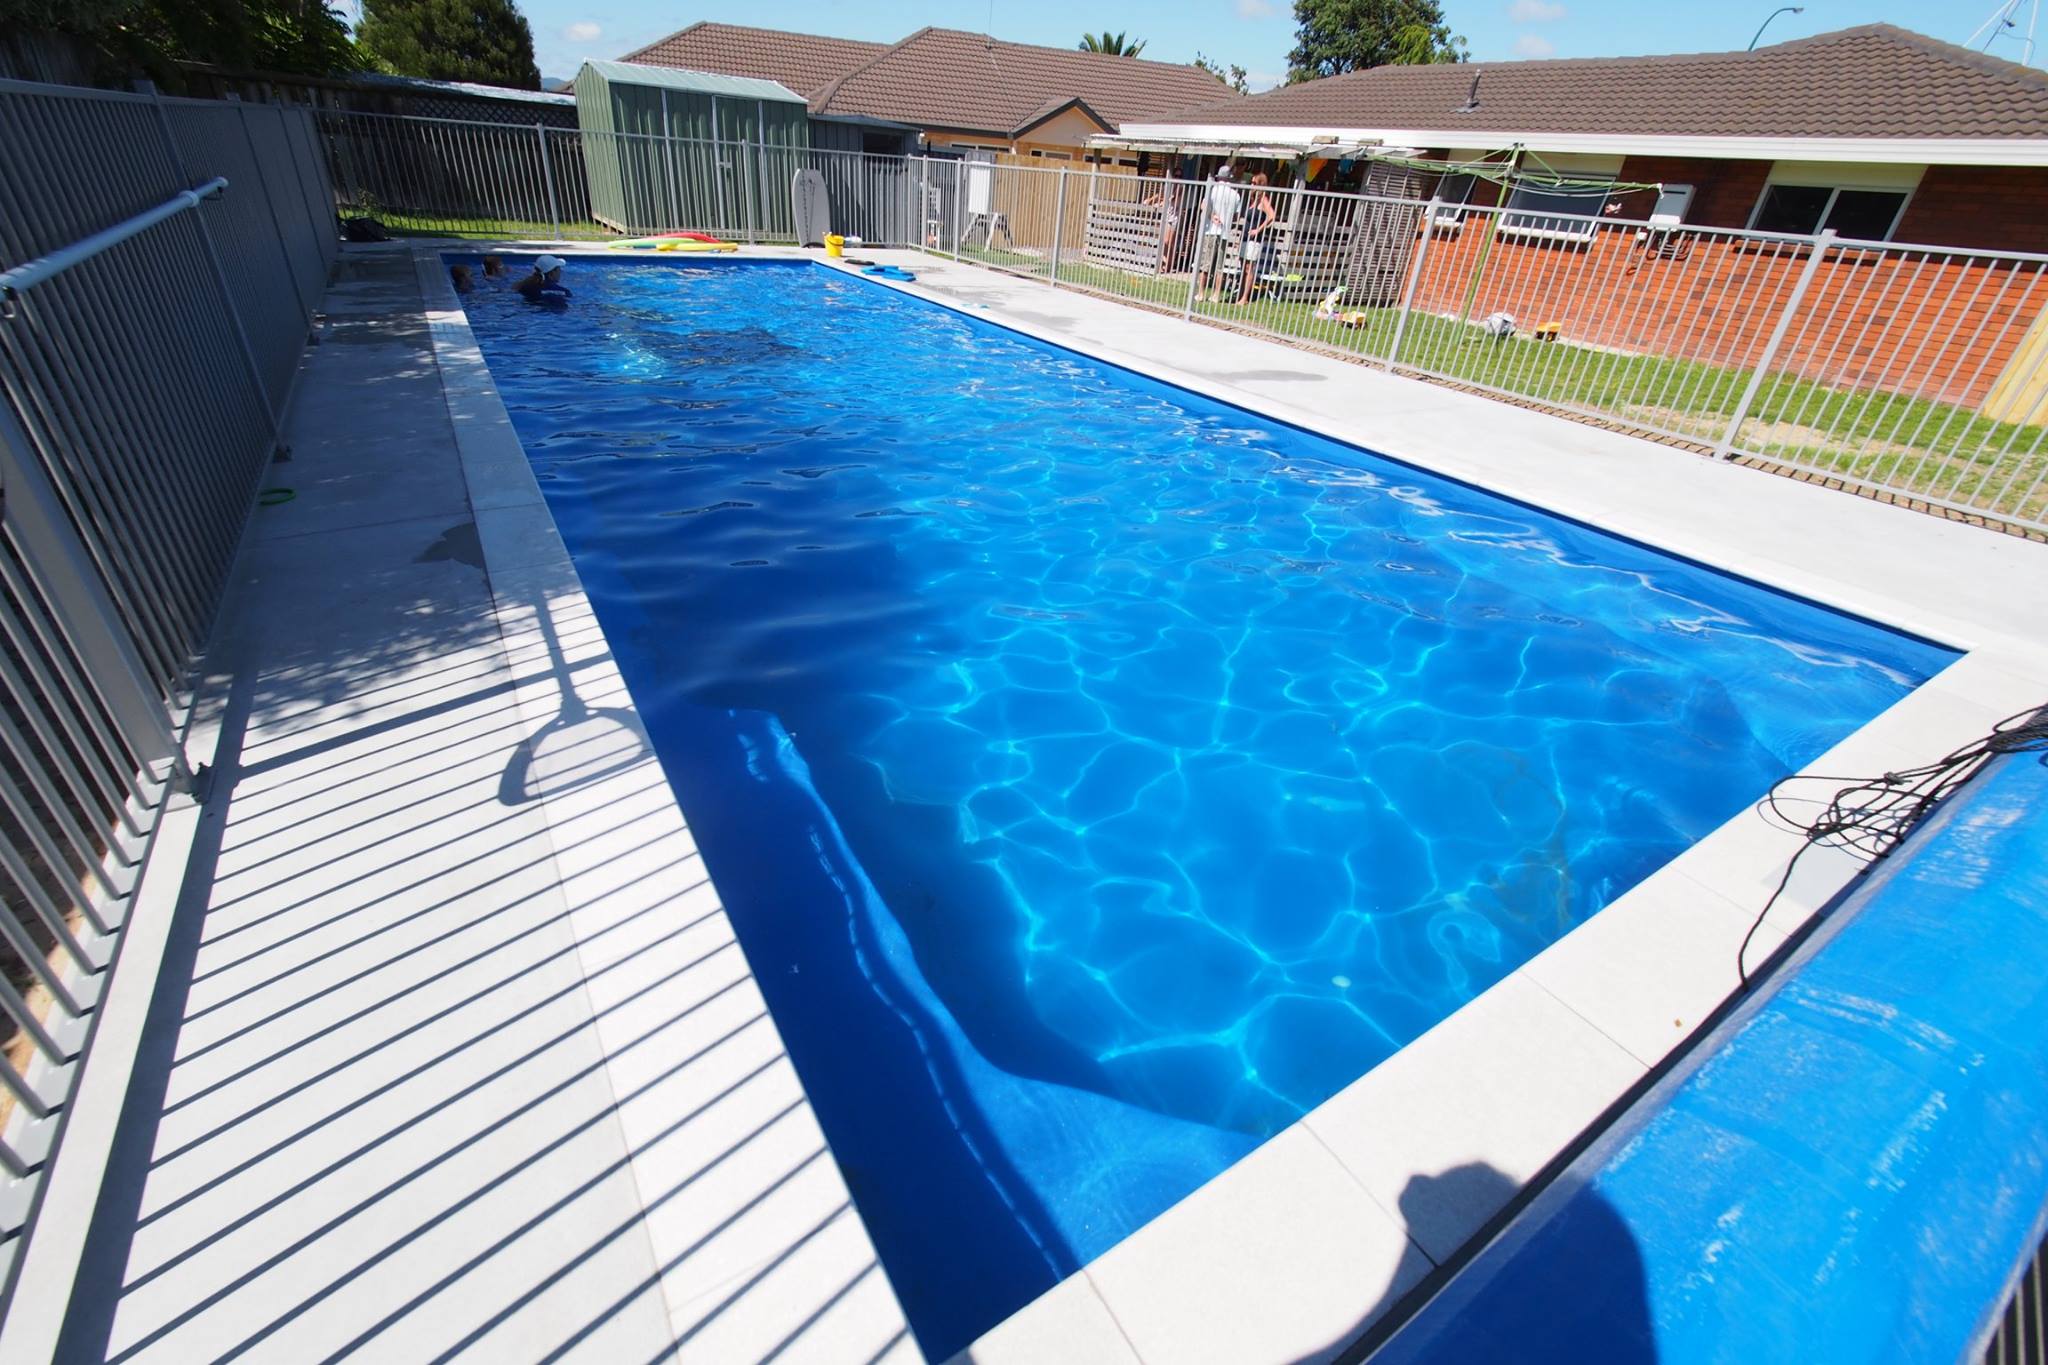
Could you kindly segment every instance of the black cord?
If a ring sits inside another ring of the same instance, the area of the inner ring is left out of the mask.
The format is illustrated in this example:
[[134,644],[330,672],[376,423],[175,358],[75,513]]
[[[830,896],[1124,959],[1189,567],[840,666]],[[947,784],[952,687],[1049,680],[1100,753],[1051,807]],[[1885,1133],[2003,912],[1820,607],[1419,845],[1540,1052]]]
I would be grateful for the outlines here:
[[[2018,713],[1999,722],[1989,734],[1959,748],[1936,762],[1867,779],[1821,774],[1794,774],[1775,783],[1756,808],[1788,830],[1804,834],[1805,841],[1789,861],[1774,891],[1755,918],[1738,951],[1738,972],[1742,988],[1750,986],[1746,958],[1752,940],[1786,889],[1802,856],[1815,847],[1841,848],[1870,866],[1886,857],[1941,801],[1971,779],[1990,759],[2005,753],[2048,751],[2048,705]],[[1784,788],[1795,782],[1847,782],[1826,803],[1818,817],[1803,823],[1788,812]]]

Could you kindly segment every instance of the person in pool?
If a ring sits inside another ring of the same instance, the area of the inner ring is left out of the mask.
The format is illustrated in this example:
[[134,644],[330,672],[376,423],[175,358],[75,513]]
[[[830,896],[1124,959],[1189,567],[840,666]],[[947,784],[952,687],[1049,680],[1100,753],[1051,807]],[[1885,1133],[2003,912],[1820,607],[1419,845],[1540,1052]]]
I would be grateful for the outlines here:
[[516,289],[523,297],[532,302],[563,301],[570,297],[570,291],[559,282],[566,263],[561,258],[551,255],[541,255],[535,259],[532,272],[516,284]]
[[502,257],[494,254],[483,256],[482,264],[484,277],[488,279],[500,279],[507,273]]

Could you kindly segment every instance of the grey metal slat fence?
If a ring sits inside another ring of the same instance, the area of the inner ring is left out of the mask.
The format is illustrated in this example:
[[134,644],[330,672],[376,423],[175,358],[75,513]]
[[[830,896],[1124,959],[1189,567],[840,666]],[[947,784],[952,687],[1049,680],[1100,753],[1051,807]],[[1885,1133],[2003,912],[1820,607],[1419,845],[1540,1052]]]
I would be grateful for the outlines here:
[[188,705],[188,670],[207,635],[336,250],[333,204],[309,113],[293,108],[198,101],[0,81],[0,136],[9,170],[0,180],[0,726],[0,1009],[16,1043],[0,1060],[0,1283],[10,1287],[117,940],[166,799],[190,779],[178,741]]
[[788,243],[794,240],[790,185],[797,170],[817,169],[826,181],[834,231],[877,245],[911,246],[920,234],[919,159],[724,139],[702,139],[321,110],[314,117],[341,214],[374,218],[393,232],[558,240],[598,240],[686,231],[705,232],[738,243]]

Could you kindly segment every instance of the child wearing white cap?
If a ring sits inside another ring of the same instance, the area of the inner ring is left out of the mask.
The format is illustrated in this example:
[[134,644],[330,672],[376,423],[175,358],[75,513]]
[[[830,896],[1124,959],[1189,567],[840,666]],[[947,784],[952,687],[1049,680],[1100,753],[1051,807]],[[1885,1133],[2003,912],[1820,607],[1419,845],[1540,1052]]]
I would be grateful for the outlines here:
[[514,286],[521,295],[531,301],[568,298],[571,292],[559,282],[566,263],[562,258],[547,253],[535,258],[533,271]]

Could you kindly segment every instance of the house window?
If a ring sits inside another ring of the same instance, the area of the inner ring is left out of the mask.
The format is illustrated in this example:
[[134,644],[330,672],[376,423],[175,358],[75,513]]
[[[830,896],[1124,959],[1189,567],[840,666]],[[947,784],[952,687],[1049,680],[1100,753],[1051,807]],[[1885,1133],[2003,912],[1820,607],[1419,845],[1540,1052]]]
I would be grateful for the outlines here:
[[1767,186],[1752,216],[1750,227],[1757,231],[1807,235],[1831,228],[1842,237],[1861,240],[1888,240],[1903,210],[1909,194],[1904,190],[1773,183]]
[[1072,153],[1067,151],[1051,151],[1035,148],[1029,153],[1032,157],[1061,160],[1072,160]]
[[1500,223],[1502,233],[1565,240],[1591,240],[1613,191],[1601,187],[1614,179],[1608,174],[1580,173],[1575,181],[1564,183],[1517,180]]

